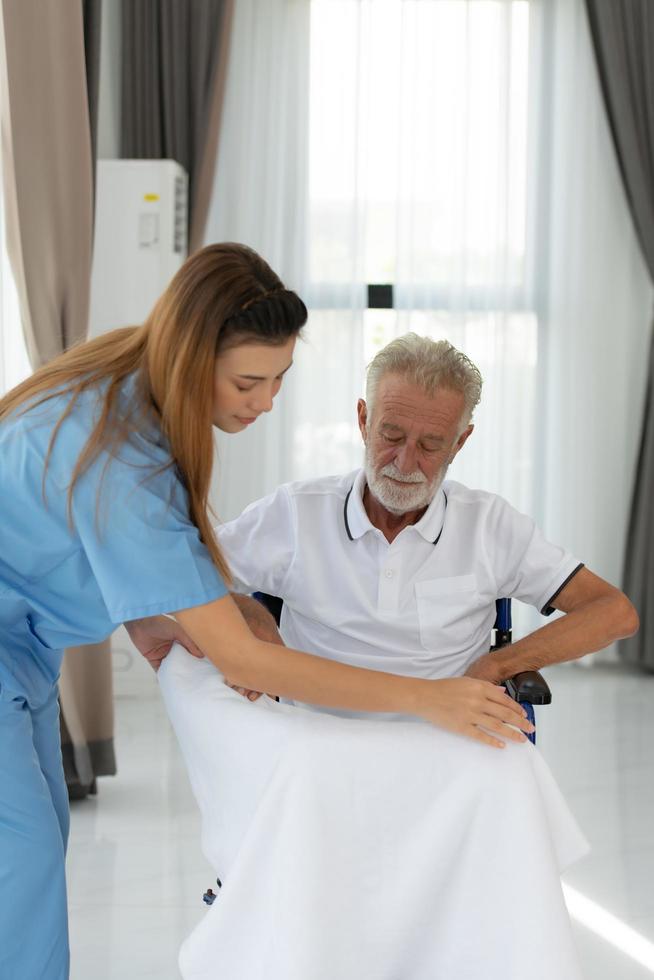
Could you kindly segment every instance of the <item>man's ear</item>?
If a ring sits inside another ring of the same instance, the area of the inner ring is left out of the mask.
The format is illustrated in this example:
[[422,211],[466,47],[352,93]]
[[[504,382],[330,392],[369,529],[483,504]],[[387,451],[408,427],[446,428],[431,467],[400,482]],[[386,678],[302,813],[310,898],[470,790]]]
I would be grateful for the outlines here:
[[474,426],[471,422],[458,438],[450,458],[450,463],[452,463],[458,453],[474,430]]
[[367,407],[364,399],[359,399],[357,403],[357,415],[359,428],[365,444],[367,437]]

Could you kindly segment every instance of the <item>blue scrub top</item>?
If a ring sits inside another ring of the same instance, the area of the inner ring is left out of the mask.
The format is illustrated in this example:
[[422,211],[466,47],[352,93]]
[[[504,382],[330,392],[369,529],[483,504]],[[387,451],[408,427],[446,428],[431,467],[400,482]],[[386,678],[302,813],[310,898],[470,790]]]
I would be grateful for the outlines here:
[[[59,673],[64,648],[103,640],[122,622],[204,604],[226,594],[226,586],[189,516],[187,494],[173,467],[156,473],[171,460],[165,440],[155,425],[143,423],[138,433],[120,447],[115,458],[104,451],[77,483],[73,499],[73,528],[67,518],[67,492],[74,466],[99,413],[98,388],[85,391],[59,430],[50,458],[43,497],[44,462],[53,428],[69,401],[69,395],[57,395],[48,402],[0,422],[0,699],[24,696],[34,707],[44,702]],[[119,412],[128,416],[136,406],[134,374],[124,381],[119,398]],[[102,491],[97,509],[98,487]]]

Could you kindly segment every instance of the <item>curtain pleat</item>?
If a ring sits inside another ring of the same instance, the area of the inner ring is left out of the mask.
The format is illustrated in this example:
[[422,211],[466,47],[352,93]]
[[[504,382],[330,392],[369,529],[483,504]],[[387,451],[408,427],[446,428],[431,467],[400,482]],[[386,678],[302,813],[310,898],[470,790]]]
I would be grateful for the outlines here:
[[[87,335],[93,227],[94,155],[99,67],[101,0],[62,4],[44,4],[36,0],[2,0],[2,13],[5,42],[6,87],[2,105],[3,153],[8,250],[20,300],[21,316],[32,368],[38,368]],[[65,652],[60,681],[62,744],[70,796],[83,796],[93,785],[96,776],[115,773],[110,649],[108,642]]]
[[102,0],[83,0],[83,14],[85,57],[87,92],[93,174],[93,183],[95,183],[95,164],[97,157],[97,137],[100,69],[100,50],[102,7]]
[[32,366],[38,368],[85,335],[87,329],[92,238],[92,163],[86,79],[82,9],[80,4],[44,4],[34,0],[3,0],[2,8],[6,55],[8,109],[3,120],[5,197],[7,217],[7,245],[21,304],[21,315]]
[[[605,103],[628,201],[645,261],[654,282],[654,7],[649,0],[586,0],[597,64]],[[652,516],[654,493],[654,406],[652,396],[654,381],[654,346],[650,358],[648,388],[642,425],[640,449],[633,493],[624,569],[624,588],[639,612],[642,627],[637,635],[619,643],[619,653],[624,660],[654,671],[654,523]]]
[[95,791],[95,781],[98,776],[113,775],[117,773],[113,737],[113,694],[111,649],[110,640],[97,644],[81,646],[67,649],[63,660],[59,686],[60,698],[62,751],[65,775],[70,797],[79,798]]
[[189,177],[189,222],[191,251],[200,245],[209,202],[209,194],[217,147],[234,0],[206,0],[202,3],[181,3],[177,0],[122,0],[122,81],[121,156],[128,159],[173,159],[184,167]]

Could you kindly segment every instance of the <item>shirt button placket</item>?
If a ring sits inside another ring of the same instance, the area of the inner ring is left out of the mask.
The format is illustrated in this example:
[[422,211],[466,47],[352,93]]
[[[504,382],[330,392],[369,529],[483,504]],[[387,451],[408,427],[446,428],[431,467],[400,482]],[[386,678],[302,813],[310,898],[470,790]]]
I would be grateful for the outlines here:
[[381,570],[379,585],[379,607],[381,612],[389,613],[393,613],[397,611],[399,598],[398,593],[399,581],[398,576],[394,567],[386,567]]

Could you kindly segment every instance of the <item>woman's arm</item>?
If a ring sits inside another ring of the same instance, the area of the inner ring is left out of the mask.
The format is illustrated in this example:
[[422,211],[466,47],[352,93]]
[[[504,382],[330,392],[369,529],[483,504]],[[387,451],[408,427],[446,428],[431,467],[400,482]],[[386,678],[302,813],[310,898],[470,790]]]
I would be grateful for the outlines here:
[[528,732],[533,730],[521,707],[513,702],[502,689],[486,681],[463,678],[430,681],[357,668],[259,640],[252,634],[231,596],[225,596],[210,603],[176,612],[175,617],[188,635],[234,686],[269,693],[312,704],[359,711],[408,713],[432,722],[439,726],[497,747],[503,747],[503,742],[489,732],[514,741],[523,741],[524,737],[514,726]]

